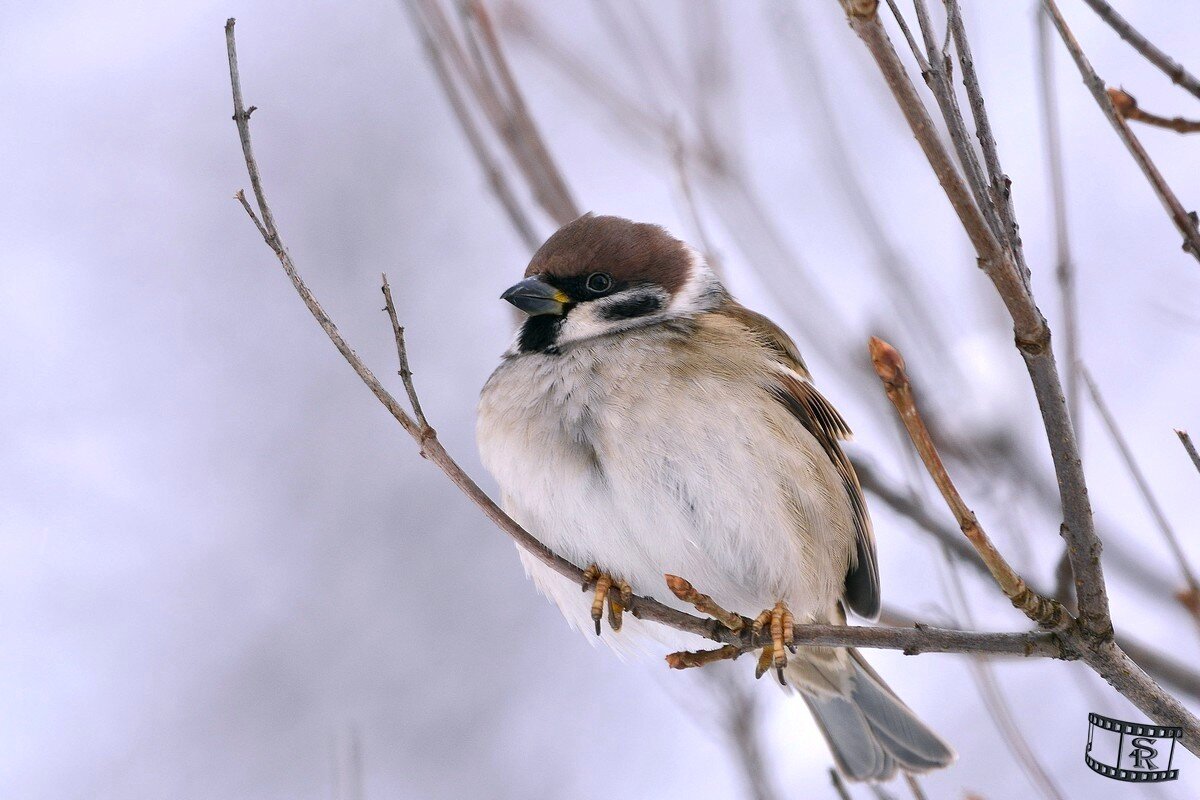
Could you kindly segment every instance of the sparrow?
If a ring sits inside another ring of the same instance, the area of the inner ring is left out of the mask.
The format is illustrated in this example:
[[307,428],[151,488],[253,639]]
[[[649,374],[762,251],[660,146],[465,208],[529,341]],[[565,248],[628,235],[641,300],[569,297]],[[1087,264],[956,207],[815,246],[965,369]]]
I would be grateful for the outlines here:
[[[634,592],[691,611],[664,587],[664,575],[685,576],[725,609],[765,610],[754,622],[790,632],[792,621],[845,625],[847,611],[873,621],[880,611],[880,582],[870,518],[852,465],[840,447],[851,431],[832,404],[819,393],[796,345],[775,323],[735,301],[699,252],[656,225],[588,213],[560,228],[537,250],[521,279],[501,296],[528,316],[480,394],[476,437],[483,464],[499,484],[504,510],[553,551],[586,569],[584,590],[595,590],[591,604],[580,598],[580,588],[521,550],[527,574],[575,627],[598,633],[607,596],[612,635],[604,639],[621,653],[703,646],[699,637],[621,615]],[[774,665],[785,684],[806,700],[841,772],[850,780],[884,781],[901,770],[916,774],[950,765],[956,753],[904,704],[854,648],[806,647],[789,659],[778,634],[764,649],[758,673]]]

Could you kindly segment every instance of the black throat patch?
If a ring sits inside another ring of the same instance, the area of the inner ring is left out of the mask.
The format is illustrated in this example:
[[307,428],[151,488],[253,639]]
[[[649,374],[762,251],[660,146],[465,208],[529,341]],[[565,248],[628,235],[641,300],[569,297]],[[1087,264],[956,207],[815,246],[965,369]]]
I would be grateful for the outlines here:
[[539,352],[556,353],[555,344],[561,324],[565,318],[553,315],[536,315],[528,318],[522,326],[519,341],[519,350],[524,353]]

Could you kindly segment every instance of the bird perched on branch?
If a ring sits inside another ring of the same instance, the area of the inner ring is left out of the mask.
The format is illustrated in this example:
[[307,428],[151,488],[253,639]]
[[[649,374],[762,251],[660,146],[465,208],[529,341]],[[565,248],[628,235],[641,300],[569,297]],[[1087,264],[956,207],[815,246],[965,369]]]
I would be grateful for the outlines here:
[[872,620],[880,610],[880,585],[871,525],[857,478],[838,441],[850,437],[848,425],[816,388],[795,344],[774,323],[734,301],[698,252],[657,226],[588,213],[561,228],[536,252],[522,279],[501,296],[529,316],[480,395],[477,436],[483,462],[499,483],[506,511],[556,553],[587,567],[584,589],[594,591],[591,603],[580,597],[580,588],[522,551],[522,560],[535,583],[578,628],[599,632],[607,603],[612,647],[627,652],[662,644],[682,650],[701,641],[677,630],[622,617],[631,593],[641,594],[686,609],[688,604],[664,591],[664,575],[682,576],[701,587],[719,607],[758,613],[753,625],[773,629],[759,660],[758,675],[770,669],[807,701],[841,771],[850,779],[884,781],[900,770],[917,773],[949,765],[955,753],[900,701],[855,649],[808,647],[787,658],[792,621],[845,624],[846,609]]

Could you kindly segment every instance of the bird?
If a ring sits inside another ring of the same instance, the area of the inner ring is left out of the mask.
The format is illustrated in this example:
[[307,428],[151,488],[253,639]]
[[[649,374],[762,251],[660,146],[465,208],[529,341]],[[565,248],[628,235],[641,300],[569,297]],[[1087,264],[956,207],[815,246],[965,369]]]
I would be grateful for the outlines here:
[[752,624],[774,628],[755,672],[776,668],[780,682],[805,699],[840,771],[850,781],[887,781],[900,770],[916,775],[951,764],[956,752],[908,708],[854,648],[806,647],[788,658],[786,645],[792,622],[846,624],[848,612],[873,621],[880,612],[880,581],[871,522],[857,477],[841,446],[851,430],[832,404],[817,390],[798,347],[778,325],[734,300],[703,255],[659,225],[589,212],[557,229],[534,254],[521,280],[500,295],[527,316],[480,393],[475,434],[482,463],[499,485],[503,509],[551,550],[585,569],[583,590],[595,592],[590,604],[577,585],[519,548],[520,558],[530,578],[576,628],[600,635],[605,603],[612,632],[604,640],[624,655],[699,646],[699,637],[622,614],[637,593],[687,611],[688,605],[664,589],[665,576],[684,576],[724,609],[763,610]]

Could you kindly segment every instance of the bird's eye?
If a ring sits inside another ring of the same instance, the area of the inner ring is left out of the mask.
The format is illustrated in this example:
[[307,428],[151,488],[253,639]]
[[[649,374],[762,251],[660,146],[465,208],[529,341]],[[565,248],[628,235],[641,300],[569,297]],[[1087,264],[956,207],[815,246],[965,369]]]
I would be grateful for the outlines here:
[[592,273],[587,279],[586,288],[591,292],[597,294],[601,294],[608,291],[612,286],[613,282],[611,276],[605,273]]

